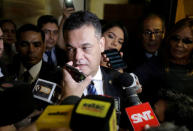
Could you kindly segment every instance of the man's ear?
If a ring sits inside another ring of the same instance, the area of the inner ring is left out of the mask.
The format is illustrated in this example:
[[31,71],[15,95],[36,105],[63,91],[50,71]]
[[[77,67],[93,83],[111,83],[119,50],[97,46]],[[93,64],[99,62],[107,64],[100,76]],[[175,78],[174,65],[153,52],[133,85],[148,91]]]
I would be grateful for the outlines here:
[[105,46],[105,38],[103,37],[101,37],[99,41],[99,44],[101,52],[104,52]]

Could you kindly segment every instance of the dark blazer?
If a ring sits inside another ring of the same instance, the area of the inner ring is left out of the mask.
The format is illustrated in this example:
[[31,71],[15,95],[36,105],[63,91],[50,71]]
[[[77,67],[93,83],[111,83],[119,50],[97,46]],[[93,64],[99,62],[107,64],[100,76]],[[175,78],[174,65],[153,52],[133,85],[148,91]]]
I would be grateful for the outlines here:
[[102,77],[103,79],[103,84],[104,94],[109,96],[113,96],[120,97],[121,93],[121,87],[122,89],[120,82],[119,84],[119,80],[118,80],[120,75],[122,74],[118,72],[118,71],[110,69],[110,68],[103,67],[101,66]]
[[[115,100],[115,102],[118,102],[118,108],[117,105],[116,107],[117,103],[115,103],[117,114],[117,121],[119,126],[123,128],[130,128],[132,127],[128,126],[129,120],[125,111],[125,109],[128,105],[127,106],[128,101],[128,97],[124,90],[122,88],[122,83],[120,82],[122,77],[119,77],[123,74],[115,70],[109,68],[103,67],[101,67],[102,75],[103,78],[103,82],[104,94],[108,96],[112,96]],[[126,77],[125,79],[127,79]]]
[[57,62],[57,66],[63,67],[66,62],[68,61],[66,51],[62,49],[60,49],[60,48],[56,46],[55,49],[55,53]]
[[[60,68],[56,68],[56,67],[47,63],[43,61],[42,60],[42,65],[39,73],[39,77],[37,78],[39,78],[53,82],[58,83],[56,84],[61,84],[62,76],[62,70]],[[7,80],[17,80],[19,75],[20,61],[18,56],[15,56],[15,58],[13,64],[9,65],[8,68],[9,73],[8,71],[8,73]]]

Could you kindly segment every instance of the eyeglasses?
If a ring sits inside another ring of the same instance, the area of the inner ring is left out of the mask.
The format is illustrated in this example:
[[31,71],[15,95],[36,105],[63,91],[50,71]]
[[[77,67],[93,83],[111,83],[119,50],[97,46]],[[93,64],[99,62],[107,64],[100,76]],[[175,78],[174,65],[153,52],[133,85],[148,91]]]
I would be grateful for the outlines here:
[[155,37],[160,37],[163,33],[163,31],[158,31],[160,30],[156,31],[144,31],[143,33],[145,37],[151,37],[154,33]]
[[49,36],[52,32],[54,35],[58,35],[58,30],[52,30],[54,31],[50,30],[44,30],[42,31],[46,34],[49,34]]
[[193,42],[190,38],[183,38],[183,39],[176,35],[172,36],[171,36],[170,40],[171,40],[178,43],[181,41],[185,44],[192,44]]

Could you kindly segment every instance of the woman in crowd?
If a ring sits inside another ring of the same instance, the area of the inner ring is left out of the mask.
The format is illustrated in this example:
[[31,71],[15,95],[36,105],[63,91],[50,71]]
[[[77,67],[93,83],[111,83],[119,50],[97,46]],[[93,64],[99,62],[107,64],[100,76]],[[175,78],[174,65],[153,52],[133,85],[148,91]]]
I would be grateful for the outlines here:
[[166,41],[166,52],[168,52],[165,56],[165,75],[166,83],[167,87],[168,87],[179,92],[186,94],[192,97],[193,98],[193,49],[193,19],[191,18],[185,18],[176,23],[175,25],[169,34]]
[[[128,36],[126,28],[119,22],[110,22],[112,23],[107,23],[103,24],[102,29],[102,34],[105,39],[105,50],[113,49],[117,49],[120,53],[122,57],[123,56],[123,52],[121,52],[121,50],[123,46],[123,45],[127,43]],[[101,61],[101,65],[104,66],[109,67],[111,66],[108,61],[110,61],[105,57],[107,56],[103,55],[103,59]]]
[[134,73],[138,76],[139,80],[143,87],[143,91],[141,94],[141,100],[146,101],[151,101],[154,97],[155,92],[161,88],[165,88],[174,90],[174,91],[182,93],[187,95],[193,98],[193,58],[193,23],[193,19],[191,18],[184,18],[176,23],[168,34],[164,43],[162,51],[162,56],[164,56],[165,57],[160,57],[160,59],[156,59],[152,58],[151,60],[147,62],[143,65],[136,69]]

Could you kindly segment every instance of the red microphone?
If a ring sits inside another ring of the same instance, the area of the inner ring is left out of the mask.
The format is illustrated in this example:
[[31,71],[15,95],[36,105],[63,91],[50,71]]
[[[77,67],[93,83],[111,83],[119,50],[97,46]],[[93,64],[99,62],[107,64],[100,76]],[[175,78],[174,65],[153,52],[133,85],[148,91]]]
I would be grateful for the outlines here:
[[148,125],[151,127],[156,127],[160,125],[158,120],[151,107],[149,103],[147,102],[142,104],[141,104],[129,107],[128,107],[125,109],[131,123],[134,130],[135,131],[143,131],[145,126]]
[[134,131],[143,131],[145,126],[148,125],[151,127],[155,127],[160,125],[158,120],[153,111],[149,103],[148,102],[144,103],[141,102],[136,92],[137,89],[141,87],[140,86],[138,79],[136,75],[132,73],[129,74],[125,73],[124,75],[120,76],[120,79],[123,89],[124,90],[126,95],[125,100],[125,110],[128,117],[129,117],[130,123],[127,124],[129,125],[131,124]]

